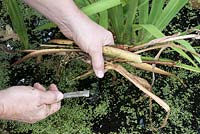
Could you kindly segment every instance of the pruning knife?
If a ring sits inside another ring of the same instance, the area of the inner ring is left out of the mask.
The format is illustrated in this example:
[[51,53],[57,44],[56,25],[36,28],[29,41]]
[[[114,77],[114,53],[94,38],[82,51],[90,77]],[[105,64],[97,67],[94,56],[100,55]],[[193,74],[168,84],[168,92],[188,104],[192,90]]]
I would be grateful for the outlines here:
[[72,98],[85,97],[89,97],[89,90],[85,90],[83,91],[78,91],[74,92],[64,93],[64,98],[62,99],[68,98]]

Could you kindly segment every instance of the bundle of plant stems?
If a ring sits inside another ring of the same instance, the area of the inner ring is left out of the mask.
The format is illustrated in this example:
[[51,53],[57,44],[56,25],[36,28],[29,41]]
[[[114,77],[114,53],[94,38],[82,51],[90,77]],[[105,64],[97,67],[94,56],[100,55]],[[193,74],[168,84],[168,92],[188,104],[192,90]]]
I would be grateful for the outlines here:
[[[166,48],[170,48],[175,47],[187,52],[189,52],[193,55],[200,57],[200,54],[190,51],[184,48],[179,45],[173,43],[173,41],[177,41],[180,40],[193,38],[194,39],[200,39],[200,35],[196,34],[192,34],[186,35],[181,36],[177,35],[173,36],[169,36],[162,38],[153,40],[149,42],[142,45],[136,46],[119,45],[113,46],[105,46],[102,48],[105,56],[105,73],[109,70],[114,70],[119,73],[132,83],[147,95],[150,97],[150,109],[151,111],[152,100],[159,104],[167,113],[165,118],[162,124],[159,128],[151,128],[156,130],[161,128],[165,126],[169,117],[170,111],[170,107],[161,99],[152,92],[152,86],[155,80],[155,73],[156,73],[168,76],[175,77],[181,81],[176,75],[156,67],[157,64],[173,67],[177,67],[187,69],[191,71],[195,71],[200,72],[199,68],[194,69],[190,67],[189,68],[185,68],[186,65],[177,63],[177,62],[171,60],[161,59],[159,58],[162,53]],[[49,44],[42,44],[40,45],[42,49],[38,50],[19,50],[22,52],[29,53],[21,59],[14,63],[13,65],[19,64],[33,57],[40,57],[43,55],[50,55],[54,54],[63,55],[69,55],[75,52],[79,56],[84,56],[80,59],[89,64],[91,63],[88,55],[80,50],[73,42],[74,41],[66,40],[56,39],[50,41]],[[133,74],[123,67],[120,63],[126,63],[130,65],[135,68],[144,69],[142,70],[153,72],[152,85],[146,80],[140,77]],[[154,50],[156,49],[160,49],[158,53],[154,59],[148,60],[142,60],[146,57],[141,57],[140,53],[148,51]],[[74,79],[79,79],[84,78],[88,76],[94,72],[91,70]],[[42,58],[37,58],[40,59]]]

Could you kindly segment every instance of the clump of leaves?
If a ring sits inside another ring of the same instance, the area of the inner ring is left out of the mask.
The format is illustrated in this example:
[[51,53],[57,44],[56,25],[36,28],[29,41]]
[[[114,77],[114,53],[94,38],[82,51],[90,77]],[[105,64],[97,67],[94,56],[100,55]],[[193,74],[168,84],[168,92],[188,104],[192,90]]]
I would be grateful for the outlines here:
[[[136,0],[123,1],[116,0],[111,3],[111,2],[107,0],[97,1],[83,1],[77,0],[78,3],[81,4],[82,10],[89,15],[95,15],[90,17],[103,26],[110,29],[114,34],[117,38],[117,42],[124,42],[130,45],[130,44],[134,43],[134,46],[119,46],[126,51],[130,49],[135,50],[141,49],[135,53],[147,52],[145,51],[153,50],[157,48],[161,48],[161,49],[155,58],[148,56],[142,56],[141,61],[144,62],[146,66],[141,66],[141,63],[132,63],[131,61],[132,66],[142,69],[147,68],[154,73],[156,69],[156,64],[161,64],[178,67],[193,71],[199,72],[199,68],[196,61],[199,63],[199,56],[191,46],[191,44],[183,40],[172,43],[172,39],[180,37],[176,35],[171,37],[167,37],[161,32],[169,23],[172,19],[177,13],[187,2],[187,0],[181,1],[174,0],[170,0],[166,2],[163,0],[154,0],[150,1],[146,0]],[[130,127],[123,127],[117,130],[117,131],[129,133],[137,132],[139,131],[130,126],[137,123],[137,119],[140,125],[136,127],[143,132],[144,126],[149,122],[144,119],[146,118],[152,121],[152,120],[144,116],[146,108],[142,110],[139,108],[135,110],[132,106],[121,107],[121,111],[133,115],[131,116],[126,116],[126,124]],[[173,60],[168,60],[160,58],[160,54],[167,48],[165,47],[169,47],[177,52],[183,57],[187,59],[191,63],[187,64],[181,64]],[[171,128],[167,129],[161,129],[160,131],[173,132],[192,133],[196,131],[194,130],[188,129],[179,127],[190,125],[192,124],[189,120],[186,125],[180,123],[186,120],[180,117],[179,116],[180,120],[173,118],[169,122],[173,127],[173,125],[180,129],[176,130]],[[185,103],[185,101],[181,102],[181,98],[188,99],[188,94],[177,96],[176,102],[180,102],[173,107],[174,103],[175,102],[169,103],[174,110],[171,115],[175,118],[177,113],[182,112],[184,117],[188,119],[192,118],[191,117],[191,113],[183,112],[182,108],[185,106],[179,104]],[[101,119],[108,115],[110,110],[107,106],[115,107],[108,102],[113,99],[111,97],[107,100],[103,100],[107,103],[102,103],[98,108],[96,114],[105,113],[99,116]],[[45,53],[48,54],[63,52],[69,52],[69,50],[55,50],[52,49],[47,51],[48,50],[35,51],[30,55],[27,56],[20,61],[21,62],[33,56],[40,56]],[[161,110],[158,106],[153,104],[149,109],[155,108],[156,113],[152,113],[152,116],[157,120],[150,123],[158,127],[157,122],[161,122],[162,117],[163,118]],[[70,81],[71,80],[63,76],[62,81],[67,82],[62,84],[62,88],[68,86],[66,91],[70,90],[69,83],[73,82],[71,85],[72,87],[76,85],[76,82]],[[109,63],[113,61],[108,60],[107,69],[116,69],[119,73],[126,74],[123,69],[118,69],[119,67]],[[177,89],[176,92],[179,91],[177,86],[171,87],[169,85],[162,89],[166,90],[165,94],[170,92],[170,89]],[[115,59],[120,53],[114,54],[114,63],[123,63],[130,59],[123,60]],[[37,30],[41,30],[44,28],[49,28],[56,25],[45,24],[47,25],[35,29]],[[163,98],[162,93],[159,89],[155,89],[155,93]],[[141,46],[136,46],[135,45],[140,45],[144,43],[149,41],[155,38],[160,38]],[[73,74],[79,73],[79,71],[70,74],[70,73],[63,71],[70,76],[70,79]],[[86,74],[78,78],[83,78],[92,72],[91,70]],[[128,86],[124,85],[120,87],[125,90]],[[164,40],[168,40],[166,44],[162,44]],[[98,83],[95,83],[93,88],[97,87]],[[153,66],[149,66],[145,63],[153,64]],[[170,96],[170,101],[174,99],[174,98]],[[188,52],[190,52],[192,56],[188,55]],[[137,59],[138,57],[134,55],[133,57]],[[194,62],[193,56],[197,60]],[[121,100],[123,100],[123,96],[120,96]],[[152,128],[152,126],[147,126],[148,128]],[[81,53],[79,49],[76,51]],[[129,78],[129,74],[125,76]],[[142,81],[142,79],[138,79],[136,80]],[[89,5],[85,7],[82,5]],[[155,43],[162,43],[155,45]],[[164,72],[168,75],[170,73]],[[174,82],[172,85],[178,83]],[[176,44],[182,44],[180,46]],[[94,3],[91,5],[87,4]],[[149,48],[146,49],[147,45]],[[156,77],[154,75],[153,79]],[[139,118],[136,118],[137,115]],[[153,44],[154,46],[150,46]],[[166,101],[168,100],[166,97]]]

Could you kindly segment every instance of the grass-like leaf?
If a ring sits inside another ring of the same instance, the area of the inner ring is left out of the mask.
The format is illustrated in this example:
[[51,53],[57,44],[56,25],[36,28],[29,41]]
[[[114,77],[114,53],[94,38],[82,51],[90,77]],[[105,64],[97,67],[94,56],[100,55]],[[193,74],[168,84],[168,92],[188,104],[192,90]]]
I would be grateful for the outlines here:
[[[188,41],[182,40],[178,40],[180,41],[174,41],[180,44],[189,50],[196,53],[195,49],[194,49]],[[200,57],[193,55],[196,60],[200,63]]]
[[[147,24],[149,12],[149,0],[140,0],[139,3],[138,11],[139,9],[138,13],[139,11],[139,18],[138,16],[139,20],[139,24]],[[143,40],[145,36],[144,32],[145,32],[143,29],[139,31],[138,37],[139,39],[137,40]]]
[[109,16],[111,24],[112,30],[115,34],[117,38],[118,43],[119,42],[123,42],[123,38],[124,22],[124,14],[122,5],[120,5],[115,7],[114,7],[109,10]]
[[106,10],[100,13],[99,21],[99,24],[105,28],[108,29],[109,24],[108,15],[108,11]]
[[[99,13],[101,13],[100,17],[101,15],[101,17],[105,17],[106,14],[104,13],[102,14],[103,11],[107,11],[106,10],[121,4],[121,1],[119,0],[99,0],[101,1],[94,2],[94,3],[82,8],[81,10],[86,14],[89,16]],[[50,23],[45,24],[37,27],[35,30],[40,30],[49,29],[53,27],[57,27],[56,26],[54,23],[50,22]],[[107,23],[107,22],[101,19],[101,23],[104,23],[103,25],[107,25],[108,24],[104,24]]]
[[129,0],[127,3],[127,7],[126,18],[124,28],[123,35],[124,33],[124,39],[126,43],[127,41],[127,43],[131,41],[129,40],[133,37],[132,32],[132,26],[136,17],[136,15],[138,7],[138,0]]
[[149,0],[140,0],[139,3],[139,23],[142,24],[146,24],[148,20],[149,8]]
[[176,67],[183,68],[183,69],[195,72],[200,73],[200,68],[194,67],[189,65],[178,63],[177,63]]
[[89,16],[100,12],[104,11],[108,9],[116,6],[121,4],[121,1],[119,0],[101,0],[99,1],[98,1],[94,3],[82,8],[81,10]]
[[[177,14],[186,4],[189,1],[187,0],[169,0],[167,4],[164,8],[163,10],[162,10],[164,2],[161,2],[165,0],[161,0],[158,4],[157,2],[157,6],[159,6],[161,7],[156,7],[156,4],[155,6],[153,2],[152,5],[153,3],[151,10],[151,14],[150,14],[154,19],[151,24],[153,24],[161,31],[163,31],[170,22]],[[146,34],[145,32],[145,36],[143,42],[147,42],[152,39],[150,34]],[[149,16],[149,22],[151,22],[152,17],[151,19]],[[156,16],[156,18],[154,18],[154,13]],[[143,24],[145,23],[141,23],[139,24]],[[157,9],[154,9],[155,8]],[[157,11],[154,11],[155,10]]]
[[185,5],[188,1],[189,0],[170,0],[167,5],[162,12],[162,13],[157,20],[156,23],[155,22],[157,28],[162,31],[170,22],[177,14]]
[[153,0],[152,3],[150,13],[148,20],[148,23],[151,24],[155,24],[156,21],[162,13],[162,9],[164,5],[165,1],[166,0]]
[[[156,38],[160,38],[165,36],[158,28],[153,25],[138,25],[144,28],[146,30],[153,36]],[[183,57],[189,60],[193,65],[197,67],[197,66],[193,60],[182,50],[181,49],[172,47],[172,49],[173,49],[177,52]],[[189,44],[187,44],[187,47],[193,50],[191,45]]]
[[4,0],[3,3],[4,1],[7,8],[10,18],[11,19],[14,30],[15,30],[19,37],[21,42],[23,43],[25,49],[29,48],[29,43],[28,39],[27,30],[24,22],[23,15],[20,9],[19,4],[16,0]]
[[57,27],[57,25],[51,22],[44,24],[35,28],[34,31],[41,31],[45,29],[48,29]]

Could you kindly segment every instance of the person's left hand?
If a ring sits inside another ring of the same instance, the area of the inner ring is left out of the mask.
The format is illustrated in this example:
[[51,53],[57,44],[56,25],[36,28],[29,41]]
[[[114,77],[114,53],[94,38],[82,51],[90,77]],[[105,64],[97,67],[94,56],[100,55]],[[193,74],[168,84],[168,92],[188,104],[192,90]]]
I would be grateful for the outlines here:
[[64,35],[69,38],[74,40],[77,45],[85,52],[89,54],[91,58],[93,69],[98,78],[102,78],[104,75],[104,61],[102,51],[102,47],[105,45],[114,45],[114,41],[112,33],[104,28],[93,21],[87,16],[79,9],[78,8],[74,2],[74,0],[60,0],[55,2],[55,0],[24,0],[25,2],[33,7],[43,14],[48,18],[58,25],[58,26]]
[[114,43],[114,41],[112,33],[101,26],[97,24],[88,18],[86,15],[82,14],[83,15],[78,16],[73,20],[70,21],[74,23],[68,23],[71,24],[70,26],[64,25],[59,26],[60,29],[65,36],[74,40],[77,45],[85,52],[89,54],[91,57],[91,58],[93,69],[97,77],[102,78],[104,75],[104,66],[103,49],[102,47],[106,45],[113,45]]

